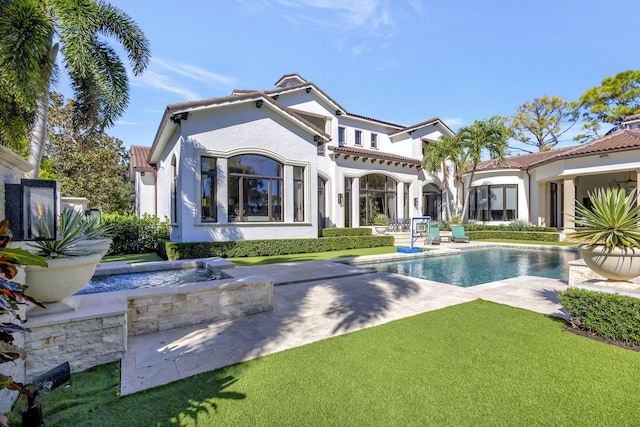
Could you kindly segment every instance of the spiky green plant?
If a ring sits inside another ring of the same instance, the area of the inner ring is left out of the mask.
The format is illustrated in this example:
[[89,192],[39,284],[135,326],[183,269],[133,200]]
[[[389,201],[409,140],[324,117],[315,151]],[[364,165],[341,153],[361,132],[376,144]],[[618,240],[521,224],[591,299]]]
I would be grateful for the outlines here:
[[594,192],[589,194],[591,205],[590,209],[578,202],[573,220],[576,226],[573,237],[586,241],[591,245],[603,245],[608,248],[617,247],[621,248],[640,247],[640,231],[638,215],[640,211],[640,206],[636,205],[635,189],[628,196],[623,188],[619,190],[607,189],[598,189]]
[[30,246],[39,250],[38,254],[50,258],[56,258],[62,256],[76,256],[85,255],[97,252],[74,249],[74,244],[82,240],[89,239],[96,236],[99,232],[91,229],[92,225],[91,221],[86,221],[84,217],[72,209],[66,208],[61,214],[58,223],[59,234],[57,240],[41,240],[30,243]]

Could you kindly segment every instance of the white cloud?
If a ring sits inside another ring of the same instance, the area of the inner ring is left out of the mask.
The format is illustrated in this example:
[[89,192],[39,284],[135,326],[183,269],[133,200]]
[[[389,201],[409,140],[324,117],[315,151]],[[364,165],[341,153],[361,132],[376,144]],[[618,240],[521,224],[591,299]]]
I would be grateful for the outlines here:
[[151,62],[156,64],[165,69],[175,72],[175,73],[194,80],[217,85],[224,86],[226,89],[233,88],[237,83],[236,79],[205,70],[197,66],[189,64],[182,64],[159,59],[152,58]]
[[133,85],[149,87],[154,89],[179,95],[183,100],[195,100],[201,98],[196,92],[186,87],[184,87],[178,84],[176,79],[169,76],[158,73],[150,69],[147,69],[142,77],[137,79],[132,82]]
[[131,80],[131,84],[140,87],[147,87],[152,89],[177,95],[180,99],[175,101],[189,101],[212,97],[210,88],[214,88],[218,92],[228,93],[237,83],[236,79],[206,70],[196,65],[180,63],[152,57],[149,67],[142,76]]
[[118,125],[125,126],[139,126],[143,124],[142,122],[130,121],[119,120],[115,123]]
[[444,118],[442,119],[445,124],[452,129],[455,130],[459,128],[464,126],[466,122],[463,118],[455,117],[450,117],[448,118]]

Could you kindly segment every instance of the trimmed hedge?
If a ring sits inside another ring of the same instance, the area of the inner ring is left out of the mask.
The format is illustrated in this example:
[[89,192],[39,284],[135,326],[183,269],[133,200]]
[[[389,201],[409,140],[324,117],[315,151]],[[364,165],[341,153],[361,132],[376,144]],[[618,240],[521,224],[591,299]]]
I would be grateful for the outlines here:
[[104,223],[110,228],[110,235],[113,240],[111,247],[108,254],[132,254],[158,251],[158,241],[162,239],[168,239],[170,231],[168,217],[161,221],[157,216],[145,214],[141,217],[134,215],[126,215],[115,213],[104,213],[101,218]]
[[553,242],[559,242],[559,233],[547,232],[508,231],[471,231],[467,230],[465,225],[465,233],[471,240],[492,239],[526,240],[534,241]]
[[161,240],[158,245],[158,252],[162,258],[173,260],[212,257],[246,257],[284,255],[303,253],[322,252],[374,247],[393,246],[394,242],[393,236],[344,236],[342,237],[329,237],[313,239],[283,239],[261,240],[247,240],[224,242],[172,242],[165,240]]
[[[519,223],[506,225],[487,225],[480,223],[465,223],[463,224],[465,231],[483,231],[528,232],[540,232],[557,233],[558,231],[556,227],[543,227],[531,225],[524,225]],[[450,230],[450,224],[437,221],[433,221],[432,225],[440,227],[440,230]]]
[[570,321],[573,326],[592,333],[604,338],[625,342],[633,346],[640,345],[640,299],[633,297],[574,288],[570,288],[558,294],[559,298],[570,313]]
[[330,237],[353,236],[372,236],[372,228],[363,227],[361,228],[324,228],[319,230],[319,237]]

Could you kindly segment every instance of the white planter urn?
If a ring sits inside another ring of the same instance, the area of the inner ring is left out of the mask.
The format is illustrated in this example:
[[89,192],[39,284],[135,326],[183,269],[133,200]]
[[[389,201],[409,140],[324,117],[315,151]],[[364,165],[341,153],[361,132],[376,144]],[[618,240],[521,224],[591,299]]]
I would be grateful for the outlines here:
[[102,254],[93,254],[85,256],[74,256],[55,258],[47,258],[48,267],[30,266],[25,266],[25,283],[28,287],[25,293],[39,301],[44,303],[60,301],[80,291],[90,280],[95,272],[97,264],[102,258]]
[[640,248],[607,248],[603,245],[581,245],[579,249],[586,265],[596,273],[612,281],[627,281],[640,276]]
[[99,251],[99,252],[103,258],[108,251],[111,245],[113,239],[107,238],[101,239],[91,239],[81,240],[73,244],[70,248],[70,250],[85,251]]
[[376,233],[381,235],[386,233],[388,229],[388,226],[374,226]]

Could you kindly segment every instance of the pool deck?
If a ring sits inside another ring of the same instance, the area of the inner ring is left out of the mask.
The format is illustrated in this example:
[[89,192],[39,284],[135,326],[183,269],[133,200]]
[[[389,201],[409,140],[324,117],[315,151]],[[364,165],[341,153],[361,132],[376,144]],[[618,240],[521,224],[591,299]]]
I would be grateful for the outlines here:
[[[556,293],[567,288],[566,281],[526,276],[465,288],[389,273],[376,272],[367,268],[343,263],[362,260],[311,261],[237,268],[225,271],[236,278],[256,274],[267,275],[275,280],[273,311],[255,314],[239,318],[143,335],[128,337],[126,354],[121,365],[121,394],[125,395],[162,385],[200,373],[336,336],[383,324],[395,320],[479,299],[517,307],[556,317],[566,317],[567,313],[557,300]],[[441,244],[438,253],[452,252],[462,248],[497,245],[473,243]],[[395,254],[380,257],[387,259]]]

